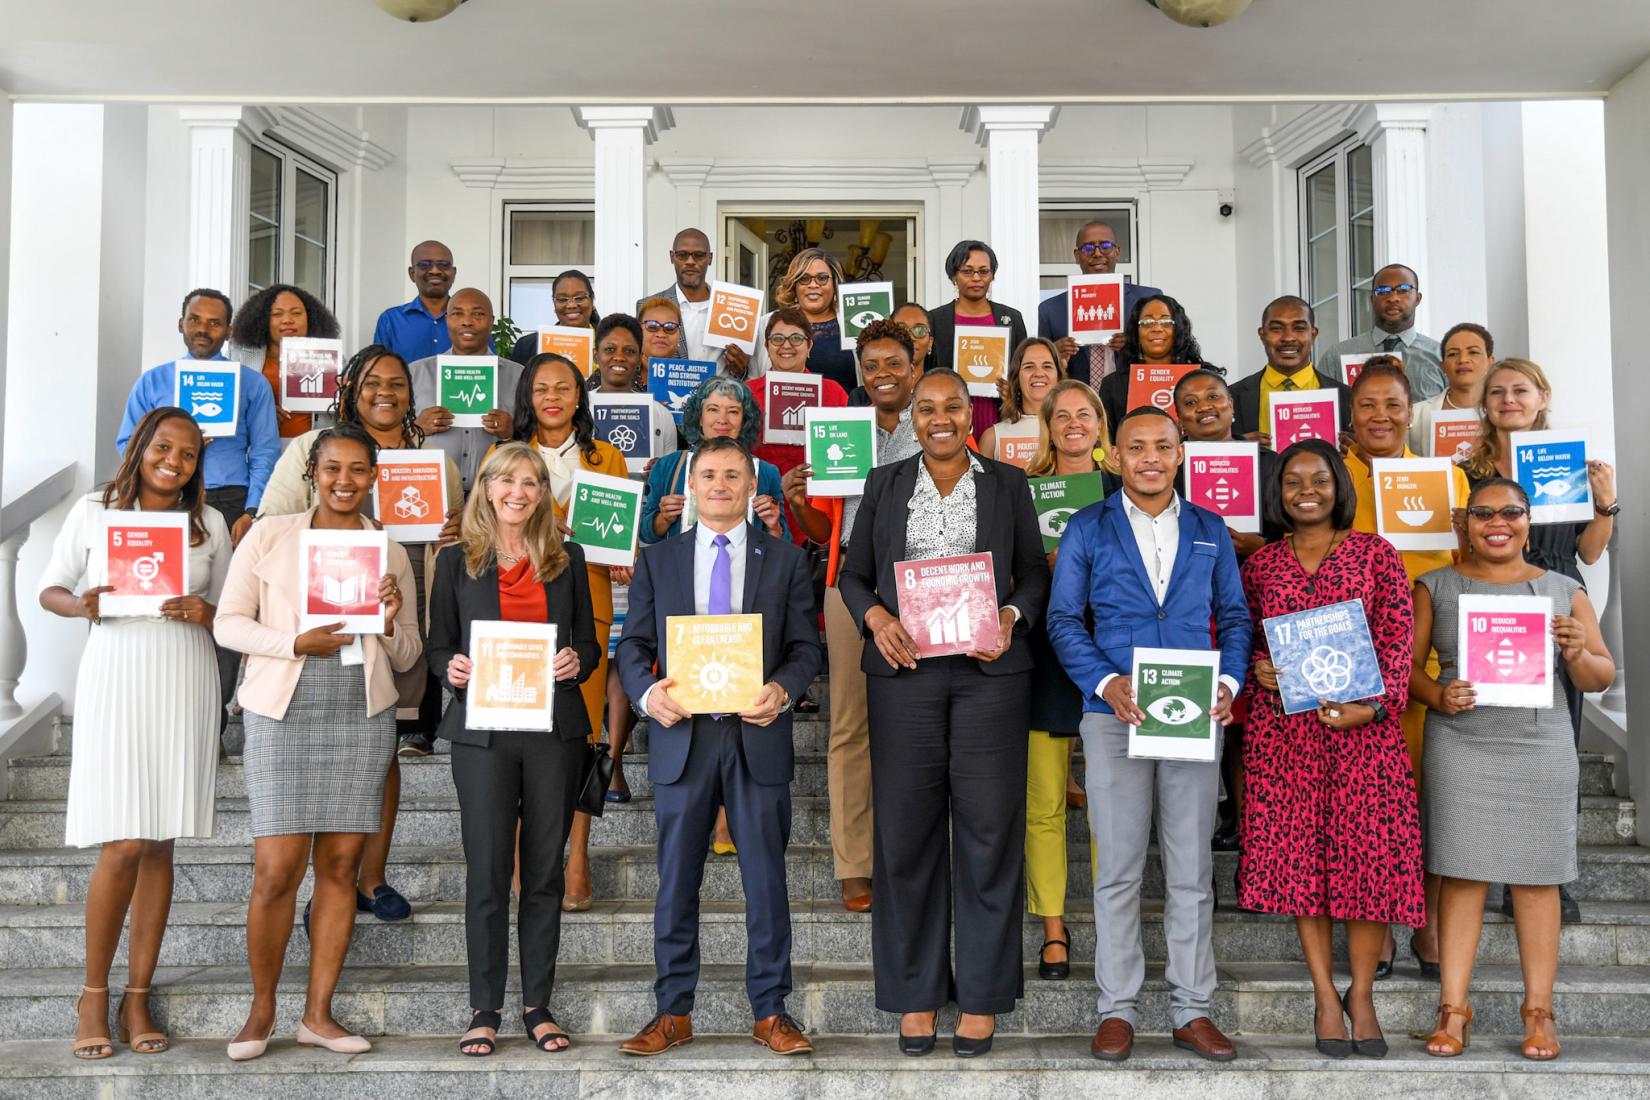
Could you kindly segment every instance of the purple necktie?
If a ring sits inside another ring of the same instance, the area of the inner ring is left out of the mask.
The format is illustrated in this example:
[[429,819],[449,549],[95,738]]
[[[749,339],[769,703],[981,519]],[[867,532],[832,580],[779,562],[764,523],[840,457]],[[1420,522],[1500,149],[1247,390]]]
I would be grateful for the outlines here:
[[732,613],[731,596],[732,579],[731,574],[731,559],[728,551],[729,539],[725,534],[719,534],[712,540],[717,552],[711,569],[708,603],[708,613],[712,615],[726,615]]

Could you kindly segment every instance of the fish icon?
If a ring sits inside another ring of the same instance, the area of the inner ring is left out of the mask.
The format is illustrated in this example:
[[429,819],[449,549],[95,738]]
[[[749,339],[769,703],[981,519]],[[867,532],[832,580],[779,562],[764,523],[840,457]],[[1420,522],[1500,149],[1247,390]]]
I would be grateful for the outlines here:
[[1562,497],[1574,491],[1574,487],[1568,479],[1555,479],[1546,482],[1540,483],[1535,486],[1538,496]]
[[215,401],[197,402],[192,405],[192,415],[198,418],[202,417],[213,418],[220,416],[223,411],[223,407]]

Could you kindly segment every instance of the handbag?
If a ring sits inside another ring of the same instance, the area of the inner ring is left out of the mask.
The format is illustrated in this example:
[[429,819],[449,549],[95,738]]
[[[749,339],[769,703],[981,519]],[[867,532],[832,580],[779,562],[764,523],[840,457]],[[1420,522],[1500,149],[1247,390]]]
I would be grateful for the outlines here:
[[606,804],[606,794],[612,778],[614,765],[607,742],[603,741],[594,743],[584,742],[585,754],[582,761],[580,781],[575,801],[575,809],[593,817],[601,817]]

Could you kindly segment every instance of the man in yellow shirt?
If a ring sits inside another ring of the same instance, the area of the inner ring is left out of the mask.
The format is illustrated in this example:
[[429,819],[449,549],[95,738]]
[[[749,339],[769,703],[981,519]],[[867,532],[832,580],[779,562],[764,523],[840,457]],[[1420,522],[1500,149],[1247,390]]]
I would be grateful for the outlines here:
[[1295,296],[1283,296],[1272,301],[1263,312],[1258,334],[1267,354],[1267,365],[1263,370],[1232,383],[1230,389],[1234,417],[1233,432],[1240,438],[1260,441],[1263,446],[1270,446],[1270,399],[1274,392],[1334,388],[1339,394],[1337,425],[1344,433],[1349,419],[1349,393],[1345,385],[1316,371],[1312,361],[1314,345],[1318,335],[1313,307],[1303,299]]

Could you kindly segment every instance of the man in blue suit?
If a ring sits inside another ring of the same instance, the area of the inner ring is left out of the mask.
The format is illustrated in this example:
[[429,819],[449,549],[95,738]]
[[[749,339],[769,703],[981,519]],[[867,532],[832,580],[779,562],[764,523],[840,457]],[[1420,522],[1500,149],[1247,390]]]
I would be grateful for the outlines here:
[[[1069,312],[1067,291],[1040,302],[1038,313],[1038,335],[1055,341],[1062,360],[1067,363],[1067,375],[1088,383],[1097,389],[1115,361],[1115,355],[1108,355],[1103,345],[1079,346],[1069,334]],[[1080,227],[1072,253],[1084,275],[1112,274],[1123,254],[1110,225],[1102,221],[1092,221]],[[1123,315],[1128,318],[1139,301],[1162,292],[1157,288],[1128,282],[1124,289]],[[1113,337],[1110,346],[1112,353],[1122,350],[1124,337],[1120,334]]]
[[1211,839],[1217,817],[1218,763],[1134,759],[1128,756],[1128,727],[1144,721],[1131,686],[1135,647],[1208,650],[1212,622],[1220,655],[1220,689],[1211,717],[1225,723],[1247,670],[1253,630],[1230,537],[1221,518],[1182,499],[1173,488],[1183,453],[1178,425],[1162,411],[1148,406],[1129,413],[1120,424],[1112,451],[1122,473],[1124,490],[1075,514],[1062,537],[1047,615],[1047,629],[1056,654],[1070,678],[1086,693],[1082,723],[1091,827],[1097,845],[1094,901],[1097,931],[1096,968],[1101,1022],[1090,1050],[1100,1060],[1123,1061],[1132,1051],[1138,994],[1146,971],[1140,937],[1140,894],[1155,801],[1166,888],[1164,919],[1174,1044],[1217,1062],[1235,1058],[1235,1048],[1209,1019],[1216,978],[1211,939],[1213,906]]
[[[784,1006],[792,987],[791,940],[785,861],[791,826],[792,708],[819,671],[822,660],[809,563],[803,550],[745,521],[756,478],[753,458],[734,439],[703,440],[690,462],[689,483],[699,510],[697,526],[642,550],[631,584],[629,609],[616,656],[623,687],[640,712],[651,719],[649,768],[655,791],[659,886],[655,909],[656,1017],[619,1049],[631,1055],[656,1055],[692,1039],[691,1016],[699,969],[699,894],[711,831],[719,806],[725,806],[737,850],[747,906],[747,993],[755,1016],[754,1039],[777,1054],[810,1054],[812,1046]],[[738,714],[688,714],[670,694],[675,681],[658,675],[669,668],[668,616],[761,614],[764,684],[753,706]]]

